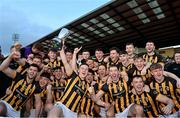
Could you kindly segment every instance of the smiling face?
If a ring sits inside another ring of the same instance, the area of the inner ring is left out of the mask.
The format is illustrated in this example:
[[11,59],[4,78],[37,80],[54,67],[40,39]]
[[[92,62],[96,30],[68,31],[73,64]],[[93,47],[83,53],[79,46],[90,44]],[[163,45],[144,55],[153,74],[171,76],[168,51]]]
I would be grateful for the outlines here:
[[151,53],[154,52],[155,48],[155,46],[153,42],[147,42],[146,44],[146,48],[145,46],[147,53]]
[[94,66],[94,61],[91,59],[87,59],[86,63],[89,67],[91,70]]
[[111,68],[110,66],[109,73],[110,76],[114,82],[118,81],[120,76],[118,69],[116,66],[112,66]]
[[130,45],[126,45],[126,51],[128,54],[129,55],[135,54],[134,53],[135,49],[133,44],[128,44]]
[[84,60],[85,58],[85,60],[89,58],[90,56],[90,52],[86,51],[87,52],[82,52],[82,56]]
[[39,84],[42,88],[46,86],[48,84],[49,80],[47,77],[40,77]]
[[159,68],[151,70],[151,74],[152,74],[156,81],[161,82],[163,79],[163,72],[162,68]]
[[104,54],[103,51],[95,51],[95,55],[97,59],[97,60],[101,60],[102,59]]
[[141,57],[139,57],[134,60],[134,64],[138,70],[142,70],[144,67],[145,62],[143,58]]
[[104,65],[100,65],[98,68],[98,73],[100,77],[105,77],[106,75],[106,67]]
[[110,53],[110,57],[113,62],[115,62],[119,57],[119,53],[115,50],[111,50]]
[[38,65],[40,67],[42,62],[40,58],[34,57],[33,59],[33,63]]
[[128,56],[127,54],[121,54],[120,57],[121,62],[127,62],[129,57]]
[[142,77],[134,77],[132,83],[133,88],[135,89],[136,93],[142,93],[144,85],[144,83]]
[[83,66],[82,64],[79,68],[79,74],[80,78],[84,79],[86,77],[88,73],[89,68],[88,65],[83,64]]
[[68,62],[70,62],[72,60],[73,54],[70,52],[66,52],[66,57]]
[[38,72],[38,68],[33,66],[30,66],[27,71],[27,75],[29,79],[34,79],[36,76]]
[[56,56],[56,52],[53,51],[49,51],[48,56],[50,59],[51,60],[55,60],[57,55]]
[[62,75],[62,73],[61,69],[57,69],[53,71],[53,75],[54,75],[56,79],[60,79]]
[[92,73],[90,72],[89,71],[86,77],[86,81],[89,83],[91,83],[92,82],[94,77]]

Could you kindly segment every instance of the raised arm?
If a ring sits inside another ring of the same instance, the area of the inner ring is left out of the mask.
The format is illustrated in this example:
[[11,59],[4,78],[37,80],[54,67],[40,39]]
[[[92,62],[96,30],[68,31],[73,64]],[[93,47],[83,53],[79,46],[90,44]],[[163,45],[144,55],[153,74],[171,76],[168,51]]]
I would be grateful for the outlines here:
[[64,47],[63,49],[64,45],[64,40],[62,40],[63,45],[62,43],[62,49],[60,51],[60,55],[65,68],[65,70],[67,74],[67,76],[70,76],[73,72],[73,70],[69,63],[67,61],[65,54]]
[[5,60],[4,60],[0,66],[0,71],[1,71],[11,78],[13,78],[14,79],[16,75],[16,71],[10,68],[9,67],[10,63],[12,60],[13,59],[19,60],[20,58],[20,53],[17,51],[12,52]]
[[73,65],[71,65],[73,70],[76,72],[77,72],[77,62],[76,64],[77,61],[76,56],[77,58],[77,54],[81,49],[82,47],[78,48],[75,48],[73,53],[72,64]]

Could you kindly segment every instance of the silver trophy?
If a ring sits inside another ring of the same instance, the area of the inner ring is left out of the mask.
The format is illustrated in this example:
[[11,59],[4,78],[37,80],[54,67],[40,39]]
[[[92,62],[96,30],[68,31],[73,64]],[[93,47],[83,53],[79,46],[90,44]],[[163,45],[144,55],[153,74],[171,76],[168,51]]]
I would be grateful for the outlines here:
[[[60,50],[62,48],[62,44],[61,41],[64,40],[65,41],[66,38],[70,35],[70,31],[68,29],[64,28],[62,28],[59,33],[57,37],[53,38],[53,40],[57,41],[59,44],[53,47],[57,47],[58,49],[58,46]],[[65,42],[63,42],[63,43],[64,43]],[[65,46],[65,48],[66,48],[66,47]]]
[[56,37],[52,39],[55,40],[59,42],[60,44],[61,42],[61,40],[64,39],[64,40],[70,35],[70,31],[68,29],[64,28],[62,28],[59,33],[57,37]]

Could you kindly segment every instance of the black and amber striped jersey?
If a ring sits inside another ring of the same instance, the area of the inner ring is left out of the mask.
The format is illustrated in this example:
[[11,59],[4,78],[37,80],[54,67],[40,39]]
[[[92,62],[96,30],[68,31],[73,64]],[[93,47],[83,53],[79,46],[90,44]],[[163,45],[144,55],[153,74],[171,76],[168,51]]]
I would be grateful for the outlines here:
[[130,80],[129,79],[130,83],[132,80],[131,80],[133,76],[139,75],[142,76],[143,80],[145,84],[149,85],[152,80],[152,76],[150,70],[151,69],[147,69],[146,71],[146,74],[144,75],[142,75],[140,70],[138,70],[134,65],[133,68],[132,68],[128,71],[128,75]]
[[25,65],[20,65],[16,70],[17,72],[23,75],[25,75],[27,72],[28,67],[29,69],[30,64],[26,62]]
[[112,62],[112,61],[109,57],[109,61],[106,63],[106,67],[109,68],[110,66],[114,66],[114,65],[118,67],[119,69],[120,65],[120,61],[119,58],[115,61],[117,62]]
[[15,82],[13,86],[12,87],[12,93],[8,95],[6,95],[1,99],[3,100],[10,104],[14,109],[14,110],[18,111],[23,108],[22,107],[27,101],[34,93],[40,93],[41,91],[40,87],[38,83],[34,81],[31,83],[27,83],[26,78],[25,80],[25,76],[23,76],[18,73],[17,73],[15,78],[14,80]]
[[132,93],[130,94],[131,102],[133,102],[138,105],[141,105],[143,108],[144,113],[146,117],[158,117],[159,112],[157,106],[156,102],[154,102],[160,94],[156,91],[154,90],[152,90],[148,92],[143,91],[145,92],[141,92],[143,93],[139,95],[136,94],[136,95]]
[[128,86],[126,82],[126,81],[121,78],[120,78],[118,82],[117,83],[113,83],[108,85],[107,83],[103,85],[101,90],[108,93],[111,97],[111,98],[115,103],[114,107],[114,111],[115,113],[122,112],[130,105],[129,96],[128,92],[129,92]]
[[104,58],[101,60],[95,59],[94,61],[98,63],[98,65],[102,65],[105,64],[104,59]]
[[[156,80],[153,80],[150,84],[150,88],[154,90],[154,89],[160,93],[170,98],[174,101],[175,105],[174,110],[173,108],[173,113],[174,113],[180,109],[180,101],[179,97],[180,99],[179,93],[176,93],[180,91],[180,89],[176,87],[176,85],[177,81],[172,78],[166,77],[164,77],[164,80],[160,83],[156,82]],[[161,108],[167,105],[165,105],[165,104],[157,102],[159,107],[158,106],[159,110],[160,112],[161,110]]]
[[[86,115],[87,116],[94,116],[94,102],[91,98],[89,92],[87,92],[87,94],[83,96],[80,106],[79,113],[82,114]],[[90,87],[90,84],[87,83],[86,85],[87,89]]]
[[[103,80],[98,77],[97,81],[95,82],[98,83],[94,85],[97,86],[94,88],[98,88],[98,90],[94,90],[96,91],[101,90],[102,86],[107,82],[107,80],[105,81],[101,81]],[[111,99],[109,94],[107,93],[103,94],[103,96],[101,98],[102,101],[106,102],[111,103]]]
[[74,112],[78,112],[79,108],[79,106],[84,95],[86,95],[87,91],[86,85],[86,81],[82,80],[81,79],[74,71],[70,77],[69,77],[66,87],[64,91],[64,93],[61,98],[60,102],[63,104],[72,111]]
[[130,68],[131,69],[133,66],[133,64],[129,64],[128,66],[124,66],[121,62],[120,64],[119,69],[120,72],[125,71],[123,72],[128,72]]
[[52,68],[54,68],[63,66],[63,65],[62,61],[54,60],[56,61],[52,62],[51,61],[47,64]]
[[47,89],[43,88],[45,89],[41,89],[43,90],[38,94],[40,96],[43,103],[44,105],[46,103],[47,97]]
[[60,82],[60,79],[58,79],[54,78],[52,82],[53,94],[54,101],[57,102],[55,101],[60,101],[60,99],[62,96],[64,92],[67,82],[65,80],[65,83]]
[[[28,65],[30,64],[26,62],[24,65],[19,65],[17,69],[16,68],[16,72],[20,73],[23,77],[24,76],[27,74],[27,71],[30,65]],[[15,82],[13,79],[12,82],[9,88],[12,92],[12,87],[14,86]]]
[[156,63],[165,63],[165,58],[162,56],[156,53],[154,55],[150,55],[146,54],[143,55],[143,60],[144,58],[145,62]]

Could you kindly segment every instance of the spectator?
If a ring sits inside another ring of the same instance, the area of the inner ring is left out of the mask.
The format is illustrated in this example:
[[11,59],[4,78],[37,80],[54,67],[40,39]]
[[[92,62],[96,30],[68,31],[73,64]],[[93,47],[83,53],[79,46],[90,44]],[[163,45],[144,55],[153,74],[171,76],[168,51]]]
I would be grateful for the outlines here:
[[180,78],[180,52],[175,52],[173,58],[174,56],[174,62],[167,65],[166,64],[167,68],[166,66],[165,70],[174,74]]

